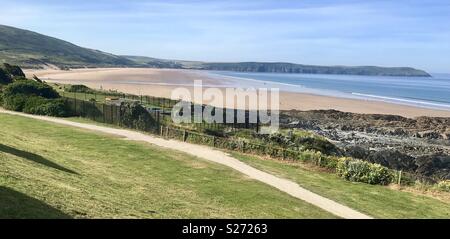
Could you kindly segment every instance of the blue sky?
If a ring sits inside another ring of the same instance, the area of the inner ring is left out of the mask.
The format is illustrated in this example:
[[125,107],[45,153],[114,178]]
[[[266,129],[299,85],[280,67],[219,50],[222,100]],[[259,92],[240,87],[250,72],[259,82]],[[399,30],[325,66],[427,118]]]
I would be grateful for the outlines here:
[[410,66],[420,68],[432,72],[450,72],[450,0],[397,0],[393,1],[348,0],[336,1],[324,0],[289,1],[277,0],[217,1],[187,0],[183,1],[141,0],[99,0],[95,1],[17,0],[12,1],[0,0],[0,23],[31,30],[66,40],[85,47],[98,49],[116,54],[142,55],[162,58],[213,61],[279,61],[323,65],[357,65]]

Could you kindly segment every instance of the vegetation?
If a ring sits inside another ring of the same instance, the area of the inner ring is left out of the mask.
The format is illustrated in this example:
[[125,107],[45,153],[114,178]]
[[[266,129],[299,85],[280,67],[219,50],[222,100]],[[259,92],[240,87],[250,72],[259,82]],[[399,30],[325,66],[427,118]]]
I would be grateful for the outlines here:
[[118,138],[16,116],[0,114],[0,124],[9,126],[0,128],[0,218],[334,218],[334,216],[300,200],[291,197],[262,183],[252,180],[226,167],[177,152],[156,147],[143,143],[127,141]]
[[156,126],[156,123],[147,110],[138,103],[136,102],[124,102],[121,106],[121,120],[120,125],[130,128],[144,131]]
[[81,93],[93,93],[96,91],[84,85],[68,85],[68,87],[64,89],[68,92]]
[[1,93],[0,101],[1,105],[7,109],[17,111],[34,114],[61,117],[70,116],[70,111],[64,100],[60,99],[60,95],[50,86],[41,81],[31,80],[21,77],[23,73],[19,67],[5,64],[10,82],[4,86],[0,93]]
[[364,184],[366,183],[351,182],[343,179],[336,175],[325,172],[309,164],[305,164],[301,162],[288,162],[263,159],[254,156],[244,155],[232,151],[233,156],[250,165],[261,170],[296,182],[301,186],[311,191],[357,210],[363,213],[379,218],[450,218],[450,202],[410,192],[407,187],[400,188],[401,191],[385,186]]
[[440,182],[436,185],[437,189],[442,190],[440,191],[450,192],[450,180],[444,180],[446,181],[442,181]]
[[382,166],[378,164],[373,164],[365,161],[348,158],[339,159],[336,170],[337,175],[347,180],[355,182],[361,182],[371,184],[387,185],[391,183],[393,176],[387,168]]
[[29,31],[6,26],[0,25],[0,58],[3,62],[7,62],[25,67],[30,67],[32,68],[53,65],[63,68],[68,67],[86,67],[131,66],[136,65],[134,62],[123,57],[117,56],[99,51],[83,48],[75,45],[68,42]]
[[253,139],[255,140],[255,143],[261,143],[265,144],[269,143],[270,145],[284,148],[289,149],[304,151],[310,150],[320,152],[324,154],[331,155],[340,155],[339,149],[333,144],[323,137],[314,134],[303,130],[294,129],[296,130],[281,130],[278,132],[267,135],[263,135],[254,133],[249,137],[249,135],[241,135],[241,137],[244,136],[244,138]]
[[3,93],[5,98],[6,97],[17,95],[34,96],[36,96],[48,99],[53,99],[61,97],[58,94],[51,86],[31,80],[23,79],[10,84],[6,86]]

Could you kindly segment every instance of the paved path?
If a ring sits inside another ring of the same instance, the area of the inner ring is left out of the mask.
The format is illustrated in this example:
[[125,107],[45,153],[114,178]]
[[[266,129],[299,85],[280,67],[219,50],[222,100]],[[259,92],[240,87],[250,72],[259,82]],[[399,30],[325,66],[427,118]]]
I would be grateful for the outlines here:
[[252,167],[230,156],[223,152],[206,146],[191,144],[173,140],[168,140],[153,136],[129,130],[112,128],[82,123],[74,122],[58,118],[31,115],[15,112],[7,111],[0,108],[0,113],[4,113],[32,118],[69,126],[101,132],[123,137],[130,140],[147,142],[161,147],[175,150],[199,157],[203,159],[227,166],[246,175],[251,178],[267,184],[296,198],[300,199],[340,217],[348,219],[370,219],[372,218],[352,209],[300,187],[297,183],[284,179],[275,176]]

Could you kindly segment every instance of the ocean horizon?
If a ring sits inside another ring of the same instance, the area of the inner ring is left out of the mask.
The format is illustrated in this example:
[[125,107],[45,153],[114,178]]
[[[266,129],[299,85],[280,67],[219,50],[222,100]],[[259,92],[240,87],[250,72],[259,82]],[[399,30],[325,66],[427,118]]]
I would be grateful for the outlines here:
[[311,94],[344,98],[381,101],[391,103],[434,109],[445,110],[450,111],[450,74],[432,74],[432,77],[402,77],[380,76],[340,75],[310,74],[265,73],[220,71],[210,71],[209,74],[216,77],[226,77],[234,82],[234,87],[279,88],[280,91]]

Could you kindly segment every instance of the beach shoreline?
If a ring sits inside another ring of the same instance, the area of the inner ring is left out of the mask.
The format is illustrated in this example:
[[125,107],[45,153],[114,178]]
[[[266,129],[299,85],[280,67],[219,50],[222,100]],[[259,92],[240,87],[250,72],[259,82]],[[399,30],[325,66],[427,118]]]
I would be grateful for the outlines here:
[[[216,75],[212,76],[207,72],[195,70],[161,69],[141,68],[99,68],[95,69],[77,69],[68,71],[58,70],[25,70],[27,77],[35,75],[43,80],[51,83],[72,84],[83,84],[91,88],[107,90],[116,90],[120,92],[141,95],[147,95],[170,98],[173,90],[180,87],[186,88],[192,91],[194,80],[202,80],[204,88],[215,87],[223,89],[240,83],[237,78],[233,83],[233,79]],[[405,117],[412,118],[421,116],[438,117],[450,117],[450,111],[398,104],[369,99],[356,99],[327,96],[305,93],[282,91],[280,94],[280,110],[298,110],[302,111],[315,110],[336,110],[345,112],[365,114],[378,114],[399,115]],[[263,87],[263,85],[258,85],[255,87]],[[245,84],[245,88],[249,83]]]

